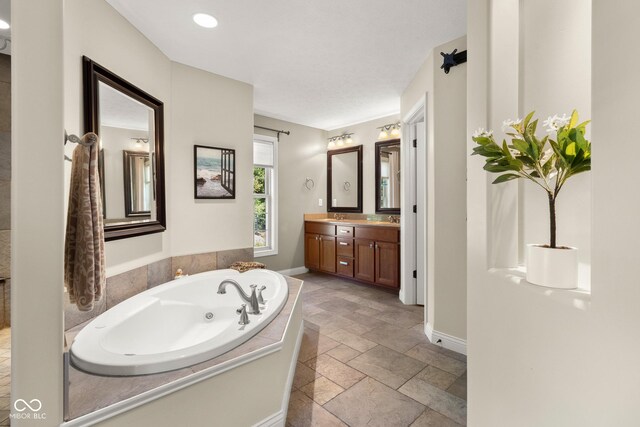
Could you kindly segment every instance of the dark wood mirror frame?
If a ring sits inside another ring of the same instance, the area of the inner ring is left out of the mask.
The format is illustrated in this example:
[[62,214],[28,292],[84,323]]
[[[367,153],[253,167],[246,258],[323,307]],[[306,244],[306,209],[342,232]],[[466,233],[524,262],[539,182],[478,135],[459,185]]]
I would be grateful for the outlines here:
[[[363,199],[362,195],[363,191],[363,185],[362,180],[363,173],[362,158],[363,156],[362,145],[327,151],[327,212],[346,213],[363,213]],[[357,152],[357,157],[358,169],[357,173],[358,179],[357,192],[357,207],[332,207],[332,159],[333,155],[349,153],[351,152]]]
[[394,146],[400,146],[400,139],[391,140],[379,141],[375,143],[375,209],[376,213],[385,214],[396,215],[400,215],[402,209],[398,208],[384,208],[380,207],[380,179],[381,175],[380,158],[381,150],[383,147]]
[[154,166],[155,184],[156,220],[126,224],[105,225],[104,230],[105,240],[108,241],[161,232],[166,231],[165,194],[164,169],[164,107],[162,102],[83,55],[83,93],[84,115],[84,131],[99,134],[100,123],[99,100],[98,86],[100,81],[149,107],[154,111],[155,145]]

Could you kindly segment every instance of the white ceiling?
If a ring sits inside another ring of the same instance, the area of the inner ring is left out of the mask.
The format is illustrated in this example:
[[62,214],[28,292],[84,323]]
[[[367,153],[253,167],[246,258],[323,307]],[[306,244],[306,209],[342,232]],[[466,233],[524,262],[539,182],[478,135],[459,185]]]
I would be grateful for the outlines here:
[[[466,33],[466,0],[460,0],[269,0],[224,1],[220,0],[107,0],[112,6],[173,60],[254,85],[254,108],[256,113],[328,130],[400,112],[400,96],[432,48]],[[199,12],[209,13],[218,19],[220,25],[213,29],[205,29],[193,24],[192,15]]]

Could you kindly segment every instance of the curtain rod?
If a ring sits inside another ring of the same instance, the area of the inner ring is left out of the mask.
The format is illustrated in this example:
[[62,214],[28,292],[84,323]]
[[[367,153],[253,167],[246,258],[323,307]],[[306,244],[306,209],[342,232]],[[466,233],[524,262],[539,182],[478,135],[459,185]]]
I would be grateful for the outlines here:
[[257,128],[274,132],[275,132],[278,134],[277,136],[279,140],[279,134],[283,133],[287,135],[290,135],[290,131],[279,130],[271,128],[261,126],[257,125],[254,125],[254,128]]

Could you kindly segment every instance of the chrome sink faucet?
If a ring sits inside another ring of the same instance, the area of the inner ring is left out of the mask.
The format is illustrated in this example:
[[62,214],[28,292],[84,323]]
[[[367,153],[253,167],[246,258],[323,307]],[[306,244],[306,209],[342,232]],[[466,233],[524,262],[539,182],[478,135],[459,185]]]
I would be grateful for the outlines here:
[[256,291],[257,285],[249,285],[252,291],[250,296],[245,293],[239,284],[235,280],[229,279],[225,279],[220,283],[217,294],[226,294],[226,287],[229,283],[236,288],[242,300],[249,304],[248,314],[260,314],[260,309],[257,295]]

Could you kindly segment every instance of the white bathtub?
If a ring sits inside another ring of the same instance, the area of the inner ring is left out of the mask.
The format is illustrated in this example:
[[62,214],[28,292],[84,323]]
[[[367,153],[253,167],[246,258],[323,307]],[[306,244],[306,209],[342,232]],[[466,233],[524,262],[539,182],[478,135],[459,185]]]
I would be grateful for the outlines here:
[[[97,317],[78,333],[70,349],[71,362],[77,368],[92,373],[114,376],[124,376],[156,373],[178,369],[208,360],[224,353],[245,342],[265,327],[280,312],[288,297],[288,286],[282,274],[267,270],[254,270],[242,273],[232,270],[216,270],[175,280],[138,294],[113,307]],[[234,279],[250,295],[250,284],[266,285],[263,295],[265,302],[259,315],[249,314],[250,324],[238,325],[240,316],[235,311],[244,303],[235,288],[230,285],[226,287],[226,294],[217,294],[218,286],[225,279]],[[209,320],[207,314],[212,312],[213,318]]]

